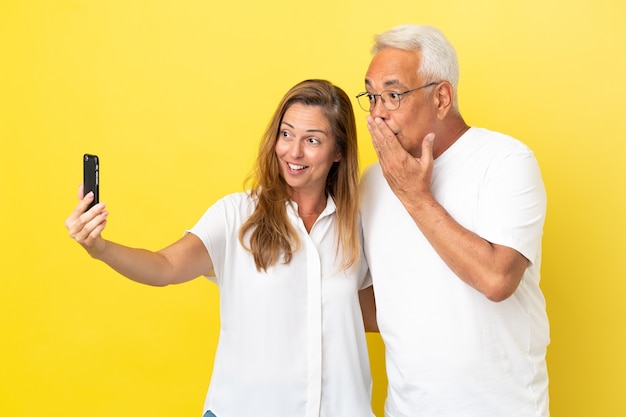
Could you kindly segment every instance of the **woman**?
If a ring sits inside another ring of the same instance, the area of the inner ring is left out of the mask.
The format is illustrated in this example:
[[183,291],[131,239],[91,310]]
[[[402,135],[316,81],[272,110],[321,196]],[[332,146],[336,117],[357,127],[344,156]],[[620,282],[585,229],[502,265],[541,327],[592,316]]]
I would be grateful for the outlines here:
[[283,97],[262,140],[250,191],[226,196],[211,206],[195,226],[178,241],[158,252],[126,247],[101,238],[108,213],[103,202],[84,212],[94,196],[88,193],[65,222],[71,237],[81,244],[91,256],[104,262],[123,275],[138,282],[157,286],[186,282],[200,275],[208,276],[219,286],[221,328],[212,377],[204,408],[205,417],[338,417],[372,417],[370,392],[371,381],[363,321],[359,304],[359,290],[369,287],[358,224],[357,191],[358,171],[356,128],[350,99],[341,89],[324,80],[307,80],[296,85]]

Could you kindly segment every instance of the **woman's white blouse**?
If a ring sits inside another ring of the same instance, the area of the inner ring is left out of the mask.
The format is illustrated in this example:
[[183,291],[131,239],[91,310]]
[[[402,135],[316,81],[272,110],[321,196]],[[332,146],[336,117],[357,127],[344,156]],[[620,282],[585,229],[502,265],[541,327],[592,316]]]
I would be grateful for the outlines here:
[[301,246],[288,265],[280,262],[264,272],[257,271],[252,254],[242,247],[238,239],[239,229],[254,209],[255,201],[245,193],[236,193],[223,198],[210,207],[200,220],[190,231],[204,242],[214,264],[214,277],[208,277],[220,287],[220,334],[211,381],[203,411],[210,410],[218,417],[342,417],[374,417],[371,408],[371,379],[366,341],[358,297],[359,290],[371,285],[364,256],[351,270],[341,270],[337,247],[336,213],[334,200],[329,197],[326,208],[308,234],[293,202],[287,204],[288,216],[298,234]]

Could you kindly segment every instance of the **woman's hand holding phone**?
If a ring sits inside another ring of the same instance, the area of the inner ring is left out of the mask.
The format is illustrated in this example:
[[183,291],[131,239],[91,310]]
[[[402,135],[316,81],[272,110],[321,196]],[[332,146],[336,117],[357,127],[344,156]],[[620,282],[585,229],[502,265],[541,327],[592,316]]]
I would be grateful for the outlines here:
[[70,237],[77,241],[80,245],[84,247],[91,256],[97,258],[104,250],[105,242],[101,235],[106,225],[108,213],[105,209],[105,203],[98,203],[99,185],[99,176],[98,172],[99,166],[98,158],[92,155],[85,154],[83,158],[83,166],[84,180],[89,182],[89,190],[84,183],[79,186],[78,195],[79,202],[75,209],[65,221],[65,225],[69,232]]

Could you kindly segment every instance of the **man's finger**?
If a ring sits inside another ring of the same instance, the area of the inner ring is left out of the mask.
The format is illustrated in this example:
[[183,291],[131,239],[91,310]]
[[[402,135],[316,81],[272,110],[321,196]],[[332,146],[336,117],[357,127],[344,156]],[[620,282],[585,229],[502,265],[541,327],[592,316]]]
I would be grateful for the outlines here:
[[430,133],[425,136],[423,141],[422,142],[422,156],[426,155],[430,158],[434,157],[433,156],[433,143],[435,138],[435,134],[434,133]]
[[393,151],[400,146],[399,142],[395,134],[383,119],[378,118],[374,119],[370,117],[368,120],[368,124],[374,145],[374,146],[378,148],[383,147],[388,148]]

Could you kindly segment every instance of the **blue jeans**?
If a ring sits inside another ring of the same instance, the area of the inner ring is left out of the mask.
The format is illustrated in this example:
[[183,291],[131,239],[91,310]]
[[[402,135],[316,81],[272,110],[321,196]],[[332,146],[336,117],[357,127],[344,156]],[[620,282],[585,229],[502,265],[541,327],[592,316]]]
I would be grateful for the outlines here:
[[216,417],[215,414],[213,414],[210,410],[206,412],[203,417]]

